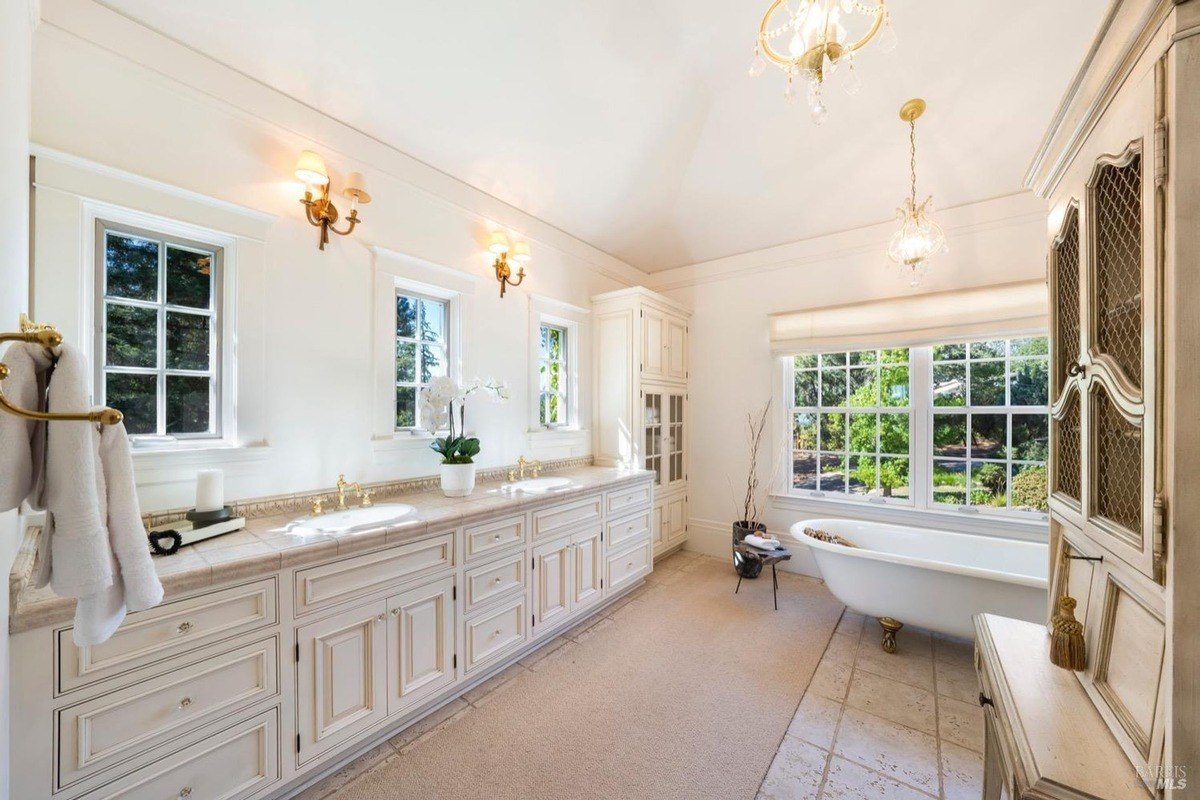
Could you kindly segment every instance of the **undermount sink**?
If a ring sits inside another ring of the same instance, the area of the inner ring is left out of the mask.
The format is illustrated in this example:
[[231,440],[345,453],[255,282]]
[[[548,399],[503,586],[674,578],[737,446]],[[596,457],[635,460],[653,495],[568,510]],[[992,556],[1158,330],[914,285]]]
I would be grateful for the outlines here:
[[538,494],[561,490],[572,486],[576,483],[568,478],[558,477],[545,477],[522,480],[502,485],[501,491],[507,493],[520,493]]
[[288,524],[287,531],[294,533],[346,534],[357,531],[381,527],[400,520],[415,511],[414,506],[396,503],[354,508],[318,516],[303,517]]

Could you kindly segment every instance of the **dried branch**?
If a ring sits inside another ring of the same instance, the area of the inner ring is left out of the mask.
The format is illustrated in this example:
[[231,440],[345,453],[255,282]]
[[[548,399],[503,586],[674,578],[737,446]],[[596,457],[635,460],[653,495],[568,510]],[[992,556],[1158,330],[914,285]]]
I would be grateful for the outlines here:
[[759,472],[758,465],[772,401],[768,400],[763,406],[760,412],[746,412],[746,432],[750,458],[748,468],[745,494],[742,504],[743,520],[752,525],[756,524],[761,513],[761,501]]

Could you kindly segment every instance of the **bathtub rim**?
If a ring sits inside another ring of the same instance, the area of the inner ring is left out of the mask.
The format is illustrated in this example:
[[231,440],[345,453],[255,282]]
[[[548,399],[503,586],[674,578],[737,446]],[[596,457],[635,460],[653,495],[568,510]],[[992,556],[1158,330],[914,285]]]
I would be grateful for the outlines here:
[[[812,523],[825,522],[854,522],[858,521],[826,517],[816,517],[793,523],[789,529],[790,536],[798,542],[815,549],[850,558],[860,558],[903,565],[921,569],[927,569],[1036,588],[1049,589],[1049,576],[1043,578],[942,561],[890,553],[861,547],[848,547],[815,539],[803,533],[804,527],[817,527]],[[947,535],[994,540],[1001,537],[992,537],[934,529],[916,528],[919,532],[938,533]],[[1040,543],[1011,539],[1013,543],[1031,544],[1045,546]],[[888,525],[884,523],[869,522],[874,525]]]

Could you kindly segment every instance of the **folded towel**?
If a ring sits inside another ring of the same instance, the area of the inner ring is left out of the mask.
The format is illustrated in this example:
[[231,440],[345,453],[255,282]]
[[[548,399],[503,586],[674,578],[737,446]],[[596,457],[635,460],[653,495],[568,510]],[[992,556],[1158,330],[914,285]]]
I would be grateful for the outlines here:
[[749,545],[761,549],[769,550],[780,549],[781,547],[779,540],[773,537],[763,537],[753,534],[745,536],[744,542]]
[[[39,511],[44,473],[45,422],[20,417],[13,414],[1,413],[0,418],[0,512],[16,509],[26,500]],[[10,372],[3,384],[4,392],[9,401],[22,408],[44,412],[46,406],[45,392],[51,361],[43,346],[15,342],[5,351],[3,359]]]

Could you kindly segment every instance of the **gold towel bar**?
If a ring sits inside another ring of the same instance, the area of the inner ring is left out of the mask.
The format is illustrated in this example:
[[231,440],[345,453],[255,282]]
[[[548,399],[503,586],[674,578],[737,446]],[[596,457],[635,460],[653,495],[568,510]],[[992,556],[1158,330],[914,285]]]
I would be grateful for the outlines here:
[[[114,425],[120,423],[124,417],[119,410],[109,408],[77,413],[52,413],[24,409],[14,405],[6,398],[0,388],[0,408],[17,416],[29,419],[51,421],[85,421],[98,423],[104,425]],[[53,326],[33,323],[26,314],[21,314],[19,332],[0,332],[0,343],[16,341],[40,344],[48,349],[61,345],[63,337]],[[0,362],[0,382],[9,375],[9,368]]]

